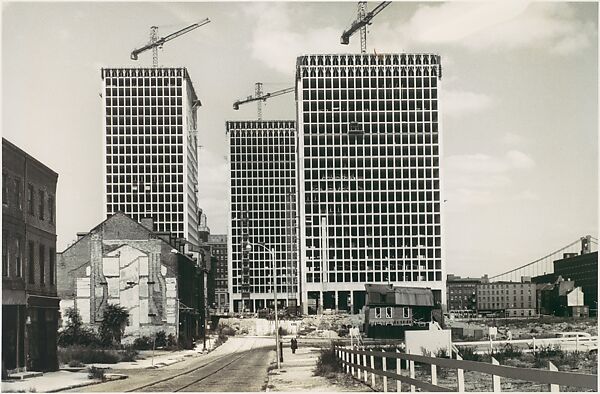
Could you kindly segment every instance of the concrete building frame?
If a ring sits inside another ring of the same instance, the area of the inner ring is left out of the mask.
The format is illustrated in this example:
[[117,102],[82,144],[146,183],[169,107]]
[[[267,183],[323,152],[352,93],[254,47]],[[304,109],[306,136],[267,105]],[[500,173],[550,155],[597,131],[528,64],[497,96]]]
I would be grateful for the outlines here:
[[187,70],[181,68],[102,68],[103,115],[104,183],[105,188],[103,205],[105,218],[122,211],[137,221],[146,216],[154,217],[158,232],[170,232],[196,246],[199,242],[198,230],[199,220],[197,195],[198,187],[197,126],[196,109],[200,104]]
[[442,211],[443,192],[440,181],[443,177],[440,162],[442,140],[439,92],[441,88],[441,71],[440,56],[432,54],[403,54],[353,55],[310,54],[297,58],[296,83],[299,166],[300,265],[304,314],[310,310],[319,312],[326,308],[358,311],[364,304],[364,283],[390,283],[396,286],[427,287],[432,289],[437,303],[445,303],[446,283]]

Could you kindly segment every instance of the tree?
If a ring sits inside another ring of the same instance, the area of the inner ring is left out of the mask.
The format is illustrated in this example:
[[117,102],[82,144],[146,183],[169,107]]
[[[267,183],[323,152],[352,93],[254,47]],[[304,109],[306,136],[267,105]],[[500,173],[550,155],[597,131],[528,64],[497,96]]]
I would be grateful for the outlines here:
[[95,332],[85,327],[81,316],[76,308],[68,308],[65,312],[66,324],[65,328],[58,333],[58,345],[64,347],[74,345],[84,345],[86,346],[98,344],[98,339]]
[[102,342],[106,347],[114,344],[120,344],[125,327],[129,322],[129,314],[126,308],[118,305],[108,304],[105,309],[103,315],[103,319],[100,326],[100,335]]

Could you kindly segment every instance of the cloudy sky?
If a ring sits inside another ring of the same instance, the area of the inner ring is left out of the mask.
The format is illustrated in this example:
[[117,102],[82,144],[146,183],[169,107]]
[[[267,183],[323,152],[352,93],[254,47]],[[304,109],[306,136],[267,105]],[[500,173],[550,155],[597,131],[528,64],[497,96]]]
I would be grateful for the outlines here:
[[[464,275],[495,274],[533,260],[586,234],[598,236],[598,7],[596,3],[502,2],[394,3],[379,14],[369,28],[368,52],[436,52],[443,57],[443,174],[447,200],[445,218],[447,271]],[[339,45],[339,35],[356,18],[356,2],[302,2],[70,3],[2,3],[2,135],[60,173],[57,200],[58,251],[76,239],[76,232],[89,230],[102,220],[102,112],[100,68],[105,67],[151,65],[151,53],[142,54],[136,63],[128,58],[132,49],[147,43],[150,25],[158,25],[160,37],[207,17],[213,22],[166,44],[160,52],[160,65],[187,67],[203,104],[199,111],[200,165],[200,203],[207,213],[212,233],[227,232],[227,142],[224,125],[226,120],[255,119],[256,107],[251,103],[233,112],[232,101],[252,94],[254,82],[262,81],[266,92],[293,86],[295,58],[302,53],[358,53],[358,37],[353,37],[350,46]],[[295,119],[294,94],[271,99],[263,108],[264,119]]]

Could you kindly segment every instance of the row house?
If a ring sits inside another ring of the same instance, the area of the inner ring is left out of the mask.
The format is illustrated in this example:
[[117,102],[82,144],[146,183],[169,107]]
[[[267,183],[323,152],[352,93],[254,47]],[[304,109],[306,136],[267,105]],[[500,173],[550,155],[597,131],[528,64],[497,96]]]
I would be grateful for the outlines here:
[[2,330],[2,371],[30,370],[43,371],[54,370],[58,368],[56,348],[59,301],[57,297],[55,253],[56,247],[56,190],[58,174],[10,142],[2,138]]

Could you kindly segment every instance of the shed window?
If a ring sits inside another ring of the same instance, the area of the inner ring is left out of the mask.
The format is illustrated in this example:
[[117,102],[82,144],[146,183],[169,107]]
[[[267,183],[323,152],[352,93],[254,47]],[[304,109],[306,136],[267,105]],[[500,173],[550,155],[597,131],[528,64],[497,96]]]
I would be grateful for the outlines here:
[[393,315],[392,310],[393,310],[392,307],[386,307],[386,318],[391,319]]
[[375,318],[381,318],[381,309],[380,307],[376,307],[375,310]]
[[410,308],[407,307],[403,308],[403,318],[407,318],[411,317],[409,315],[409,309]]

